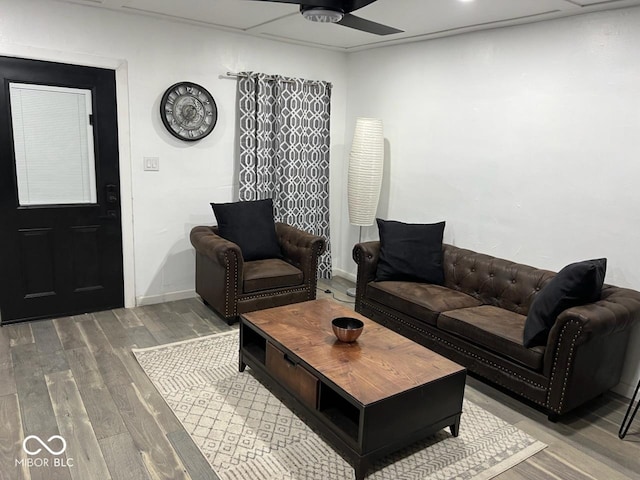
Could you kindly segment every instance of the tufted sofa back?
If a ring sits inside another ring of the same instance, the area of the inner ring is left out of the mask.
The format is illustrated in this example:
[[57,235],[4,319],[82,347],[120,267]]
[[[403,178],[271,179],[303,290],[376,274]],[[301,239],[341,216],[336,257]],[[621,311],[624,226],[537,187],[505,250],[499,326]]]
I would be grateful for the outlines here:
[[527,315],[529,308],[534,297],[540,289],[546,285],[555,274],[551,271],[543,270],[482,254],[445,244],[443,248],[444,255],[443,264],[444,268],[445,286],[470,295],[487,304],[506,309],[522,315]]

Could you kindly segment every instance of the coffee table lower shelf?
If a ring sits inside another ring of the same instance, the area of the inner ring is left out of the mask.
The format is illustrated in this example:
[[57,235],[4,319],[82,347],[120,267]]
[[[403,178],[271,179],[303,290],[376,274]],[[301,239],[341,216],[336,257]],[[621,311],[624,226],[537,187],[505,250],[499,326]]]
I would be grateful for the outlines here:
[[466,374],[464,370],[368,405],[363,405],[325,377],[311,366],[306,364],[285,348],[241,318],[239,368],[241,372],[248,366],[254,371],[258,379],[309,425],[349,463],[354,467],[356,480],[363,480],[374,461],[443,429],[449,427],[453,436],[458,436]]

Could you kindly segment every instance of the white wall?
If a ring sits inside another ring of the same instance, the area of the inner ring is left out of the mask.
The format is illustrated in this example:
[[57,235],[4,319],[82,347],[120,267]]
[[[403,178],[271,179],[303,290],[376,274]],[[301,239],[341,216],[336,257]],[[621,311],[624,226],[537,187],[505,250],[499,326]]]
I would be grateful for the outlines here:
[[[122,65],[126,73],[118,84],[119,108],[129,112],[120,122],[121,136],[130,132],[129,142],[121,143],[121,155],[127,160],[121,173],[124,184],[130,184],[132,192],[131,211],[122,213],[126,228],[129,223],[134,248],[125,249],[125,255],[133,254],[135,282],[131,281],[131,302],[146,303],[194,295],[194,253],[188,238],[192,227],[199,224],[212,225],[215,221],[209,203],[235,200],[236,80],[220,77],[228,71],[236,72],[248,70],[329,81],[333,83],[331,131],[331,159],[341,167],[333,169],[332,180],[337,187],[332,192],[332,204],[340,204],[341,169],[346,98],[346,54],[297,46],[170,21],[57,2],[29,0],[0,0],[0,55],[26,56],[58,61],[96,65]],[[162,124],[158,113],[161,96],[171,84],[184,80],[200,83],[212,93],[217,103],[219,118],[213,133],[201,141],[192,143],[183,142],[169,135]],[[144,156],[160,157],[160,172],[144,172],[142,168]]]
[[[387,143],[386,173],[378,215],[385,218],[418,223],[446,220],[445,242],[554,271],[570,262],[603,256],[609,258],[606,282],[640,290],[640,193],[638,187],[640,172],[640,7],[483,32],[350,54],[348,64],[347,150],[350,144],[355,116],[370,116],[383,118]],[[640,360],[640,330],[635,329],[619,391],[627,393],[637,380]],[[336,238],[343,239],[340,269],[353,274],[356,268],[347,253],[357,240],[357,227],[350,227],[343,205],[343,222]],[[375,226],[367,229],[365,238],[378,238]]]

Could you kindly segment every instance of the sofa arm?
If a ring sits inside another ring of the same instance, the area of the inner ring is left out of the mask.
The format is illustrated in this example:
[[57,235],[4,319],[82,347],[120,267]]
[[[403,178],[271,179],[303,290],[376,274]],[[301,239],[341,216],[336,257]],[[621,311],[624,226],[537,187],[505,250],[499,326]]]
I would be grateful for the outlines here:
[[236,298],[242,292],[242,288],[244,260],[240,249],[238,245],[219,236],[215,227],[197,226],[191,230],[190,237],[191,242],[196,251],[196,292],[202,297],[205,302],[213,307],[226,318],[231,318],[237,315]]
[[366,291],[367,284],[375,279],[380,250],[380,241],[370,241],[356,244],[353,249],[352,254],[353,258],[357,265],[356,297],[355,306],[356,311],[360,312],[360,305]]
[[560,314],[556,323],[558,328],[567,322],[574,321],[579,323],[582,330],[579,343],[587,342],[591,335],[609,335],[633,326],[636,320],[640,319],[640,292],[628,289],[611,286],[606,286],[602,292],[601,299],[597,302],[570,308]]
[[229,258],[233,258],[238,264],[240,272],[243,266],[243,259],[241,251],[238,245],[219,236],[213,227],[203,226],[196,226],[191,230],[190,237],[191,243],[196,251],[206,256],[213,261],[225,266],[228,262]]
[[276,232],[279,244],[284,258],[303,272],[304,279],[304,283],[311,285],[315,293],[317,279],[318,259],[326,249],[326,242],[322,237],[309,233],[287,224],[278,222],[276,225]]
[[558,343],[565,338],[567,330],[572,330],[574,338],[573,346],[584,344],[596,336],[605,336],[614,334],[632,327],[636,321],[640,319],[640,292],[628,289],[612,286],[605,286],[602,291],[601,298],[596,302],[569,308],[560,314],[549,334],[546,350],[546,356],[550,356]]
[[596,302],[567,309],[560,314],[550,332],[545,352],[544,365],[544,372],[549,380],[547,406],[552,412],[562,413],[585,401],[596,396],[613,387],[619,382],[631,329],[640,318],[640,292],[612,286],[607,286],[603,289],[601,299]]

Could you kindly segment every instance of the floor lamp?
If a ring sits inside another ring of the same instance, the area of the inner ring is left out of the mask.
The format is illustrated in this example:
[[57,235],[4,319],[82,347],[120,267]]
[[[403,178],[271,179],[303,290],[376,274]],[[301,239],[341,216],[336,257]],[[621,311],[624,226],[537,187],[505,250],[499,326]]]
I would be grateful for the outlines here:
[[[359,242],[362,242],[362,226],[373,226],[379,200],[382,180],[384,151],[384,144],[382,120],[373,118],[358,117],[356,121],[355,131],[349,160],[348,179],[348,203],[350,224],[359,227]],[[347,290],[347,295],[355,297],[357,289],[351,288]]]

